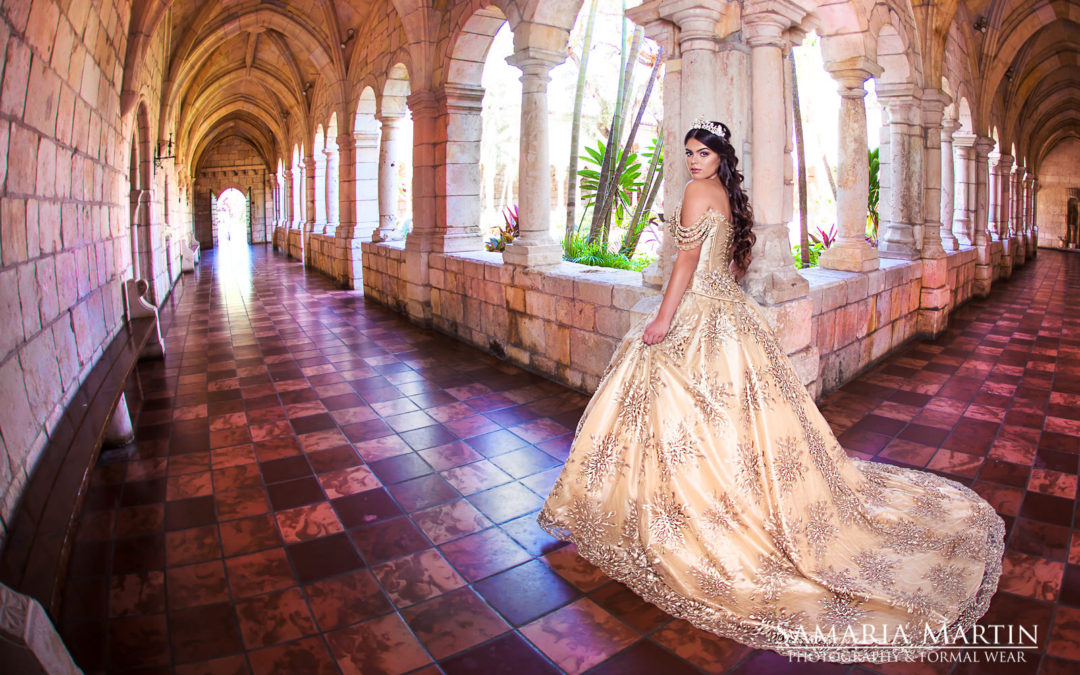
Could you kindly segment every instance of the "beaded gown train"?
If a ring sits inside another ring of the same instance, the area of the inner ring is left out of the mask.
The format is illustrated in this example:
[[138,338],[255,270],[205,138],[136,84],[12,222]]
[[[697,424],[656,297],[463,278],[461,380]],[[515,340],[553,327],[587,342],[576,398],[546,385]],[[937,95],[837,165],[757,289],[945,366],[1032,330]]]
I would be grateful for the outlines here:
[[[684,228],[677,210],[670,227],[680,250],[702,246],[697,269],[674,315],[668,335],[658,344],[646,345],[641,337],[653,314],[631,329],[616,350],[580,422],[569,457],[537,520],[552,536],[574,543],[580,555],[651,603],[701,628],[757,648],[769,648],[784,654],[846,662],[895,659],[927,650],[926,626],[956,634],[984,615],[1001,573],[1004,523],[991,506],[969,488],[930,473],[849,458],[805,389],[756,303],[742,291],[729,270],[732,229],[726,218],[712,210]],[[886,651],[873,646],[882,639],[894,645]]]

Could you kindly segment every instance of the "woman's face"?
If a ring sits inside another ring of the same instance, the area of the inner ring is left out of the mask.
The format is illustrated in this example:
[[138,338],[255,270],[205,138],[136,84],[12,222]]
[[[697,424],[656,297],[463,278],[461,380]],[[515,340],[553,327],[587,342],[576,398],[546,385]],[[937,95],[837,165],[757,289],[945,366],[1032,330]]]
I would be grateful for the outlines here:
[[696,139],[692,137],[685,146],[687,166],[693,178],[698,179],[705,179],[712,178],[717,175],[720,159],[718,154]]

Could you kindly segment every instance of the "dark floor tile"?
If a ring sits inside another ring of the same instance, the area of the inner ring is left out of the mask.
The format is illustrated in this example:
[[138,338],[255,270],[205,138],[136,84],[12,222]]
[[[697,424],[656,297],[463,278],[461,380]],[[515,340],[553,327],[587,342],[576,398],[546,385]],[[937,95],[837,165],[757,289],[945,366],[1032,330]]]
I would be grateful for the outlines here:
[[217,604],[204,606],[170,613],[168,617],[169,638],[172,646],[173,659],[177,662],[204,660],[242,651],[243,647],[234,608],[228,601]]
[[304,478],[296,479],[268,485],[266,490],[274,510],[281,510],[293,508],[325,500],[326,496],[317,480],[313,475]]
[[165,520],[164,524],[166,530],[179,530],[208,525],[216,522],[215,501],[211,495],[167,502],[165,506]]
[[268,484],[306,477],[311,475],[312,471],[306,458],[302,455],[297,455],[264,462],[259,465],[264,481]]
[[362,492],[332,500],[332,504],[340,519],[346,529],[366,525],[397,516],[401,513],[401,509],[384,489],[376,489]]
[[405,510],[410,512],[422,509],[458,498],[460,494],[447,481],[437,474],[431,474],[415,479],[389,486],[390,493]]
[[169,642],[173,632],[171,625],[167,624],[165,613],[151,616],[117,618],[108,623],[109,668],[118,670],[141,667],[168,666],[171,661]]
[[377,461],[370,463],[371,469],[383,484],[387,485],[406,481],[432,472],[432,467],[425,462],[420,456],[414,453],[408,453]]
[[434,425],[400,433],[399,435],[409,446],[418,451],[452,442],[458,438],[455,434],[440,424]]
[[291,561],[296,570],[297,577],[301,583],[308,583],[365,567],[347,535],[343,533],[286,546]]
[[580,592],[556,573],[547,565],[535,559],[474,584],[474,589],[481,595],[513,625],[520,626],[580,597]]
[[495,639],[443,660],[439,664],[446,675],[471,675],[475,673],[483,673],[487,675],[557,675],[561,671],[553,665],[530,644],[517,633],[507,633]]
[[[693,675],[701,672],[691,664],[661,647],[651,640],[640,640],[589,671],[591,675],[653,675],[661,673],[665,675]],[[812,671],[804,664],[800,664],[803,673],[809,673]]]

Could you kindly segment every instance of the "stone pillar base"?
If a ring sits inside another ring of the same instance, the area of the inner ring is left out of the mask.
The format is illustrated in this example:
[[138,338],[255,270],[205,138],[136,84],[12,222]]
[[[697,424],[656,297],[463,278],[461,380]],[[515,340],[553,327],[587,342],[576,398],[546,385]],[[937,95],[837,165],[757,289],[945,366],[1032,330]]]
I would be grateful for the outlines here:
[[561,246],[553,243],[549,244],[534,245],[520,240],[515,240],[506,247],[503,253],[503,259],[505,263],[531,267],[557,264],[562,262],[562,255],[563,251]]
[[103,438],[103,448],[116,448],[125,446],[134,441],[135,435],[126,400],[125,394],[121,393],[117,404],[112,413]]
[[0,661],[5,672],[33,675],[81,675],[82,671],[75,664],[45,611],[38,601],[0,584],[0,635]]
[[826,269],[859,272],[869,272],[879,267],[879,255],[878,251],[865,242],[844,243],[836,242],[828,249],[823,252],[819,258],[819,266]]
[[[483,244],[479,232],[473,233],[444,233],[437,232],[432,235],[432,250],[443,253],[466,252],[477,251],[483,249]],[[560,249],[560,261],[561,259],[561,247]]]

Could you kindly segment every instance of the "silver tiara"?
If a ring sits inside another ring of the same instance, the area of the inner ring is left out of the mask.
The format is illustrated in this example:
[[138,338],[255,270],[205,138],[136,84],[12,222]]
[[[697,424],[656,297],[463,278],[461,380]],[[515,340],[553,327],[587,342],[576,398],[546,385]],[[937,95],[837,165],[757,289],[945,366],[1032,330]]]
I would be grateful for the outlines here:
[[702,129],[707,131],[722,138],[726,138],[725,130],[721,124],[710,122],[700,116],[695,118],[691,124],[691,130],[696,129]]

